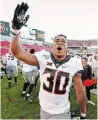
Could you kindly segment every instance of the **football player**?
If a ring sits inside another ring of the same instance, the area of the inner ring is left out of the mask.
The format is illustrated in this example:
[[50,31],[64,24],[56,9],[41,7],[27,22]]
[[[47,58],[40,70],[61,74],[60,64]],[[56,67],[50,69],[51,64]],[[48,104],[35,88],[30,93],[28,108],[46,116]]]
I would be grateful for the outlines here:
[[[32,90],[35,86],[37,78],[39,74],[39,72],[36,66],[29,65],[24,63],[23,65],[22,72],[24,80],[25,81],[23,87],[22,96],[25,96],[25,100],[28,100],[31,104],[32,100],[30,99],[30,95],[32,91]],[[34,49],[30,49],[30,53],[33,54],[34,54],[35,50]],[[27,95],[26,93],[27,87],[29,87],[28,90]]]
[[0,56],[0,78],[3,79],[4,73],[4,68],[2,56]]
[[2,60],[3,70],[5,74],[7,74],[6,71],[6,55],[4,56],[2,56]]
[[14,78],[16,86],[18,83],[17,79],[18,75],[18,72],[17,59],[11,52],[9,49],[9,53],[6,53],[5,57],[6,55],[6,69],[8,80],[8,84],[7,88],[10,88],[11,86],[12,72],[14,74]]
[[18,4],[14,12],[13,22],[12,27],[13,28],[12,33],[11,49],[13,54],[19,59],[24,62],[31,65],[35,65],[40,67],[40,71],[39,69],[40,75],[40,84],[39,100],[41,108],[40,109],[40,118],[43,119],[70,119],[70,102],[68,98],[71,84],[73,79],[74,86],[76,90],[76,94],[78,103],[80,104],[81,118],[81,119],[86,118],[86,97],[85,93],[81,80],[81,73],[77,71],[79,71],[83,69],[82,64],[80,59],[72,57],[73,58],[67,57],[67,40],[66,36],[62,35],[58,35],[55,37],[51,52],[51,53],[47,51],[44,50],[37,52],[33,55],[23,50],[19,41],[19,36],[20,32],[19,31],[26,23],[29,17],[29,15],[26,16],[26,13],[29,7],[27,4],[28,3],[23,3],[20,5]]

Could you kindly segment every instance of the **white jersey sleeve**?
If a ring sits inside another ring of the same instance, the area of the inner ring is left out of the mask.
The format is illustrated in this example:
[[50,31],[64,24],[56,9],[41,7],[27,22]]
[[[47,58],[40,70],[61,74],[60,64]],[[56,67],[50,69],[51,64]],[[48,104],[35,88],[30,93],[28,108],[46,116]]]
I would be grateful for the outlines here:
[[34,54],[36,56],[39,63],[39,64],[43,62],[44,58],[42,57],[45,55],[49,55],[49,52],[44,50],[37,52]]
[[74,57],[73,60],[74,61],[72,65],[74,69],[74,75],[79,71],[83,70],[83,68],[82,63],[80,58],[78,58]]
[[45,58],[47,57],[47,59],[50,55],[51,54],[47,51],[43,50],[39,52],[37,52],[34,54],[36,57],[39,63],[40,71],[41,72],[43,72],[45,68],[45,64],[46,62]]

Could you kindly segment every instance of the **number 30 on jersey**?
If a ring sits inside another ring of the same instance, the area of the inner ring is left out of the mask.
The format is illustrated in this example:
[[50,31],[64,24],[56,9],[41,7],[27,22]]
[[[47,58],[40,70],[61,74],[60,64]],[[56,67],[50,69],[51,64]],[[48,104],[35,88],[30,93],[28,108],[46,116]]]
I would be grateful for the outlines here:
[[61,95],[66,93],[66,86],[68,85],[69,79],[69,73],[68,73],[61,71],[53,70],[55,69],[46,68],[44,72],[45,80],[44,78],[43,85],[43,89],[48,92]]

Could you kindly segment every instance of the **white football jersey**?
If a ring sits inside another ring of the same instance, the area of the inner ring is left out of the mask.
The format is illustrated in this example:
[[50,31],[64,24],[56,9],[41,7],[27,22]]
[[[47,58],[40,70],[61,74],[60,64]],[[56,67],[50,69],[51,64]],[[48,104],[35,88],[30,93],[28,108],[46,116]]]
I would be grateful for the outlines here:
[[36,66],[29,65],[25,63],[24,62],[22,70],[25,72],[30,72],[34,70],[38,71],[36,70],[38,70]]
[[10,66],[17,66],[17,58],[12,55],[9,53],[8,53],[5,55],[6,59],[6,64]]
[[62,62],[57,62],[53,56],[52,55],[52,54],[47,51],[43,50],[39,52],[34,53],[39,63],[40,68],[39,73],[40,71],[40,81],[41,85],[40,86],[39,99],[41,107],[43,110],[51,114],[58,114],[63,113],[69,111],[70,107],[69,98],[68,100],[69,95],[70,87],[72,83],[72,79],[75,74],[76,73],[81,70],[83,70],[83,69],[82,65],[81,60],[76,57],[73,57],[68,60],[68,61],[63,60]]

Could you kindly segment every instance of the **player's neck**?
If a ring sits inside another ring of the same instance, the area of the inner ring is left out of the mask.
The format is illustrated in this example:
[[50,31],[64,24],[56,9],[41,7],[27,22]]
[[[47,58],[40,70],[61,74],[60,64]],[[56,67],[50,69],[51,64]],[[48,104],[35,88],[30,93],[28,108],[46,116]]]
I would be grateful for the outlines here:
[[54,55],[53,55],[56,60],[61,61],[65,59],[67,55],[65,53],[65,55],[61,57]]

